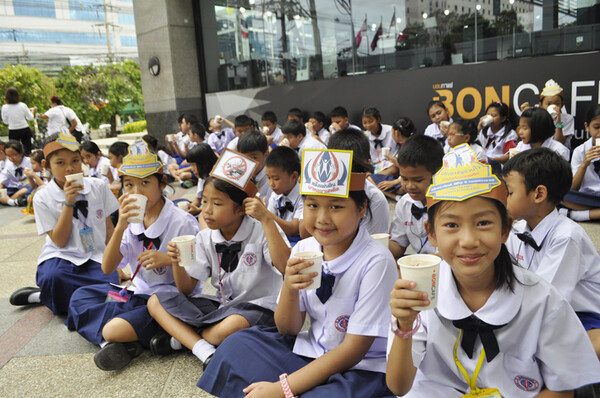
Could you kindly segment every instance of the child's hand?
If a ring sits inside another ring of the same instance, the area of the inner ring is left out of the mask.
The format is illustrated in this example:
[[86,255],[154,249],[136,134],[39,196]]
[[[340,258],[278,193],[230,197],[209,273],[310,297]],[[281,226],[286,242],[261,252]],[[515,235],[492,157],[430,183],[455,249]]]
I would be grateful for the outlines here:
[[396,185],[395,181],[381,181],[377,186],[377,188],[383,191],[385,191],[395,186]]
[[319,275],[317,272],[306,274],[300,274],[299,272],[313,265],[314,261],[306,261],[300,258],[289,258],[285,270],[284,285],[293,290],[299,290],[304,289],[314,283],[313,279]]
[[138,255],[137,260],[144,268],[148,270],[162,267],[171,265],[171,258],[169,254],[155,250],[147,250]]
[[395,283],[392,291],[390,295],[390,303],[392,314],[398,321],[399,328],[403,331],[409,331],[413,329],[413,324],[419,311],[414,310],[410,307],[421,306],[426,306],[430,304],[426,292],[410,290],[416,288],[416,283],[413,281],[398,279]]
[[79,194],[79,191],[83,190],[83,185],[74,183],[71,181],[66,181],[63,188],[65,195],[65,202],[69,204],[70,205],[75,205],[76,199]]
[[587,151],[586,151],[582,165],[583,166],[587,168],[591,163],[593,161],[596,159],[600,158],[600,146],[594,145]]
[[341,130],[341,126],[337,123],[331,123],[330,127],[330,131],[332,128],[334,132]]
[[169,255],[170,259],[171,265],[176,266],[178,266],[180,262],[180,254],[178,249],[176,245],[173,241],[170,241],[167,246],[167,254]]
[[139,206],[135,204],[136,199],[128,194],[123,194],[119,199],[120,206],[119,209],[119,219],[116,227],[126,228],[128,223],[127,218],[137,216],[141,210]]
[[25,168],[24,171],[25,176],[31,178],[33,178],[35,174],[35,173],[32,169],[28,168]]
[[250,216],[254,218],[261,223],[271,218],[272,214],[268,210],[263,202],[260,198],[255,197],[249,198],[244,199],[243,203],[245,207],[245,213]]
[[196,215],[200,213],[201,212],[201,208],[191,203],[189,203],[187,211],[189,214]]
[[280,383],[262,382],[258,382],[250,385],[243,389],[243,392],[246,393],[245,398],[262,397],[271,397],[278,398],[284,396],[284,393]]

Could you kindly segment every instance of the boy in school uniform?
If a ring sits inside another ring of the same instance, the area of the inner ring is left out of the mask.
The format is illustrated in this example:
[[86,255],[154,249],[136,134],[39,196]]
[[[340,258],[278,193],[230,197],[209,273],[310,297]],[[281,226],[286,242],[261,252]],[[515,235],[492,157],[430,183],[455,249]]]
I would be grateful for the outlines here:
[[593,343],[596,352],[600,357],[600,257],[593,243],[582,227],[570,219],[559,214],[556,208],[570,188],[572,175],[569,164],[559,155],[547,148],[535,148],[514,156],[505,165],[503,171],[508,190],[508,211],[512,218],[520,220],[513,227],[506,244],[509,251],[520,266],[537,274],[556,287],[569,302],[579,317]]
[[236,136],[236,135],[231,127],[222,128],[222,122],[227,120],[218,115],[209,120],[209,130],[211,133],[208,138],[207,142],[215,153],[221,154],[226,147]]
[[402,146],[398,154],[398,160],[402,185],[408,191],[397,204],[390,228],[390,236],[389,247],[396,260],[403,255],[410,244],[415,251],[420,254],[435,253],[436,249],[429,241],[425,225],[428,218],[425,195],[434,175],[441,167],[444,154],[442,147],[436,139],[424,135],[410,137]]
[[178,125],[180,129],[178,133],[171,135],[171,139],[167,138],[167,144],[178,164],[179,164],[185,159],[190,141],[189,138],[189,133],[192,125],[198,123],[197,118],[191,114],[187,113],[179,116],[178,121]]
[[331,111],[329,116],[331,120],[331,124],[329,128],[332,134],[340,130],[347,129],[354,129],[362,131],[360,127],[349,123],[349,118],[347,110],[344,107],[338,106]]
[[267,139],[265,135],[255,130],[251,130],[241,136],[237,145],[238,151],[258,163],[253,176],[253,181],[257,187],[260,198],[267,201],[272,193],[265,170],[265,159],[268,154],[268,148]]
[[236,151],[239,139],[242,135],[248,131],[255,129],[256,125],[255,121],[251,118],[245,115],[238,115],[234,120],[234,132],[236,136],[228,143],[226,147],[231,150]]
[[302,158],[302,151],[305,149],[326,149],[325,145],[316,139],[306,134],[306,126],[297,120],[288,120],[282,128],[284,138],[286,138],[289,143],[289,147],[297,151],[299,157]]
[[266,135],[268,143],[271,148],[275,148],[279,143],[281,139],[283,134],[277,122],[277,117],[275,113],[271,111],[267,111],[263,113],[261,120],[262,122],[262,132]]

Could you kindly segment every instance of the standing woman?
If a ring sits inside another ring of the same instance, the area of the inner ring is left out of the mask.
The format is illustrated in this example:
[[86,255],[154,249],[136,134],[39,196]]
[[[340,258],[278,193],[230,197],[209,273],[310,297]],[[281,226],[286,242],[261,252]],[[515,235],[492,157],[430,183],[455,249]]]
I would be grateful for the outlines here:
[[68,128],[70,134],[72,134],[80,144],[83,136],[82,124],[80,120],[72,109],[63,105],[61,98],[55,95],[50,98],[50,109],[43,114],[38,114],[37,116],[48,121],[48,125],[47,132],[48,136],[61,132],[61,128],[64,127]]
[[32,133],[27,121],[33,121],[33,114],[37,111],[37,107],[32,108],[28,108],[26,104],[20,102],[20,97],[17,89],[13,87],[9,87],[6,91],[5,96],[6,102],[1,109],[1,117],[4,124],[8,125],[9,133],[9,139],[21,141],[25,151],[25,156],[30,154],[32,147]]

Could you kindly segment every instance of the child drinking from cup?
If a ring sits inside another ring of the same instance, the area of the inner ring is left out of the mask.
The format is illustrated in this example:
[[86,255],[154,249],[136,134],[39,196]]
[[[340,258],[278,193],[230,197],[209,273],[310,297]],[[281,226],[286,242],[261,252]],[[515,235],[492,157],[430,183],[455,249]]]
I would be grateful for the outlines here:
[[4,169],[0,170],[0,189],[6,189],[7,195],[0,196],[0,203],[10,206],[25,206],[27,200],[27,196],[31,193],[32,188],[23,184],[27,179],[25,173],[25,169],[32,167],[29,156],[25,156],[23,144],[16,140],[10,140],[6,145],[5,152],[9,161],[6,163]]
[[109,184],[114,180],[112,169],[116,170],[111,165],[110,159],[104,156],[96,143],[92,141],[88,140],[81,143],[81,151],[83,162],[90,168],[90,177],[98,178]]
[[425,130],[424,135],[434,138],[443,146],[445,146],[447,129],[450,123],[452,123],[452,119],[449,114],[447,107],[443,102],[438,100],[439,101],[431,101],[428,105],[427,110],[427,114],[432,122]]
[[27,168],[23,171],[28,180],[32,190],[31,194],[27,198],[27,203],[25,208],[21,210],[23,214],[34,215],[33,200],[36,192],[48,182],[48,179],[46,175],[46,170],[43,168],[42,163],[44,156],[43,151],[38,149],[31,152],[30,157],[31,169]]
[[477,127],[479,134],[478,140],[484,147],[488,161],[494,169],[501,168],[501,164],[507,161],[509,157],[509,149],[516,147],[518,138],[516,132],[512,129],[509,117],[510,110],[507,105],[501,102],[492,102],[487,106],[485,115],[481,117]]

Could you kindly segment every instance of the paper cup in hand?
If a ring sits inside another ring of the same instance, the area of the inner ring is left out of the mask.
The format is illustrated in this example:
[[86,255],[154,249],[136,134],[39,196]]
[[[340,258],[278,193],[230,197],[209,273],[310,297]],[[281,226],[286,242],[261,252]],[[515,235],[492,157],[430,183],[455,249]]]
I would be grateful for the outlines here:
[[595,146],[600,146],[600,138],[596,138],[595,141]]
[[450,123],[449,121],[441,121],[439,127],[440,125],[440,130],[445,133],[448,130]]
[[173,140],[173,139],[172,135],[168,134],[170,135],[166,135],[166,141],[168,142],[172,142]]
[[139,213],[135,216],[129,217],[127,221],[130,223],[139,223],[143,222],[146,206],[147,201],[147,197],[143,195],[137,194],[129,194],[129,196],[135,198],[135,201],[132,203],[140,208]]
[[8,196],[7,191],[7,189],[6,188],[2,188],[1,190],[0,188],[0,198],[6,197]]
[[264,135],[268,134],[269,130],[269,127],[265,126],[261,128],[263,129],[262,130],[263,134],[266,134]]
[[401,257],[397,262],[400,268],[402,279],[416,282],[416,287],[411,290],[427,292],[430,305],[423,307],[412,307],[413,310],[422,311],[436,307],[438,298],[439,270],[439,265],[441,261],[440,257],[434,255],[424,254],[417,254]]
[[515,156],[520,153],[520,150],[519,150],[515,148],[510,148],[508,154],[509,152],[509,158],[511,158]]
[[314,263],[311,267],[306,268],[299,272],[301,274],[307,274],[317,272],[318,274],[313,280],[312,284],[305,289],[310,290],[318,289],[321,284],[321,268],[323,256],[323,253],[318,251],[304,251],[293,254],[295,258],[300,258],[306,261],[313,261]]
[[67,181],[71,181],[71,184],[78,184],[83,185],[83,173],[77,173],[75,174],[67,175],[66,178]]
[[382,156],[385,157],[389,156],[390,150],[390,148],[388,147],[382,147]]
[[101,167],[100,171],[101,175],[106,176],[108,173],[110,169],[110,165],[108,164],[102,164]]
[[219,122],[221,122],[222,118],[220,115],[215,115],[214,120],[214,121],[218,123]]
[[493,121],[493,117],[491,115],[487,115],[482,118],[482,125],[485,127],[489,126]]
[[383,245],[387,248],[389,247],[389,241],[390,235],[386,233],[382,233],[378,234],[375,234],[371,235],[372,238]]
[[186,201],[182,201],[177,203],[177,207],[182,210],[187,211],[189,207],[189,203],[191,203]]
[[555,105],[552,105],[548,106],[547,110],[550,114],[553,119],[556,119],[558,115],[559,110],[557,106]]
[[179,251],[180,262],[179,265],[182,266],[190,266],[194,264],[196,259],[195,240],[195,235],[184,235],[177,237],[173,238],[172,240],[176,245]]

